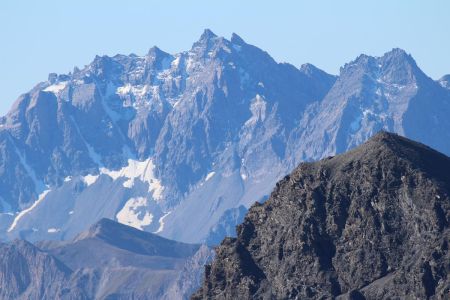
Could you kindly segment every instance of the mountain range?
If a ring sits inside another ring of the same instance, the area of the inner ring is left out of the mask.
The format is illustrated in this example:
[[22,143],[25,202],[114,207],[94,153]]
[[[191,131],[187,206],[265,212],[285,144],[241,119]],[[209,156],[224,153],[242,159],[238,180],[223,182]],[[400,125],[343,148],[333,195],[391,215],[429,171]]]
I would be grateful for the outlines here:
[[8,114],[0,118],[0,237],[5,240],[20,238],[31,241],[50,240],[71,240],[104,217],[181,242],[217,244],[225,235],[234,235],[234,226],[242,220],[247,209],[256,201],[262,202],[266,200],[276,182],[294,169],[300,162],[315,160],[346,151],[362,143],[379,130],[393,131],[424,143],[446,154],[450,154],[450,93],[447,76],[435,81],[421,71],[412,57],[401,49],[394,49],[380,57],[360,56],[342,67],[338,76],[331,75],[309,64],[296,67],[287,63],[278,63],[266,52],[247,43],[234,33],[229,41],[206,30],[188,51],[171,55],[153,46],[146,55],[96,56],[92,63],[67,74],[53,74],[17,99]]

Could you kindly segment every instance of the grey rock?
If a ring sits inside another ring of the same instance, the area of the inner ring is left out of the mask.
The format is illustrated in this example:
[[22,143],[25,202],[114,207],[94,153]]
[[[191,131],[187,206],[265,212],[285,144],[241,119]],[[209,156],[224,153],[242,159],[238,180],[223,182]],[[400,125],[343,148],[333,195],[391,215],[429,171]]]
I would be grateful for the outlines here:
[[[128,55],[96,56],[91,64],[70,74],[49,74],[49,80],[41,83],[20,97],[2,121],[0,129],[0,188],[2,212],[17,217],[18,213],[31,207],[46,190],[50,190],[43,201],[12,225],[10,215],[4,216],[5,227],[1,231],[6,239],[23,238],[34,241],[44,239],[70,239],[103,217],[114,218],[132,197],[146,197],[153,220],[144,229],[168,237],[190,242],[199,242],[206,238],[211,228],[227,210],[247,205],[269,193],[268,187],[290,170],[290,166],[284,164],[286,144],[290,133],[300,121],[304,108],[325,96],[336,78],[310,65],[304,65],[300,69],[285,63],[277,63],[265,52],[245,42],[235,33],[229,41],[206,30],[189,51],[171,55],[154,46],[145,56]],[[129,160],[153,159],[155,175],[164,188],[161,201],[157,201],[147,192],[141,179],[135,179],[133,187],[125,187],[121,178],[108,181],[103,174],[93,185],[85,186],[77,182],[87,175],[98,176],[102,168],[118,170],[126,166]],[[201,216],[209,215],[207,225],[199,217],[190,222],[187,204]],[[203,182],[211,171],[224,180]],[[169,212],[164,227],[159,231],[161,217]],[[216,190],[214,197],[205,197],[207,190]],[[47,218],[56,210],[60,211],[55,218]],[[272,168],[269,175],[266,170],[269,164]],[[88,201],[95,194],[96,201]],[[116,191],[106,195],[105,190]],[[47,232],[53,228],[59,231]],[[209,200],[208,205],[200,205]]]
[[253,206],[237,230],[237,238],[226,238],[216,250],[216,257],[211,265],[206,267],[204,285],[191,299],[443,299],[447,299],[450,291],[449,267],[450,209],[450,158],[426,146],[391,133],[381,132],[359,147],[344,154],[329,158],[313,163],[302,163],[293,172],[278,183],[267,202]]
[[[139,228],[168,238],[191,243],[198,243],[209,239],[211,233],[232,234],[235,220],[225,225],[227,212],[243,206],[247,208],[266,197],[274,184],[303,161],[315,160],[346,151],[361,144],[380,129],[389,130],[425,143],[450,155],[450,91],[442,85],[446,80],[434,81],[423,73],[410,55],[400,49],[394,49],[381,57],[363,55],[343,67],[338,77],[330,75],[309,64],[297,68],[289,64],[276,62],[269,54],[247,43],[234,33],[229,41],[206,30],[190,50],[171,55],[154,46],[144,55],[96,56],[90,64],[69,74],[51,74],[48,80],[37,85],[18,99],[8,114],[0,119],[0,239],[24,238],[31,241],[43,240],[70,240],[104,217],[126,222],[118,217],[119,211],[134,209]],[[111,172],[121,173],[129,164],[149,160],[154,164],[153,179],[162,187],[159,194],[150,189],[151,180],[145,181],[144,168],[127,171],[135,172],[133,180],[123,175],[112,176]],[[151,215],[150,221],[142,222],[142,217]],[[224,237],[217,235],[216,242]]]
[[21,239],[8,244],[1,244],[0,249],[0,298],[5,299],[165,299],[186,299],[200,285],[204,263],[211,261],[213,251],[206,246],[186,244],[168,240],[153,234],[141,231],[107,219],[103,219],[71,241],[41,241],[34,245]]

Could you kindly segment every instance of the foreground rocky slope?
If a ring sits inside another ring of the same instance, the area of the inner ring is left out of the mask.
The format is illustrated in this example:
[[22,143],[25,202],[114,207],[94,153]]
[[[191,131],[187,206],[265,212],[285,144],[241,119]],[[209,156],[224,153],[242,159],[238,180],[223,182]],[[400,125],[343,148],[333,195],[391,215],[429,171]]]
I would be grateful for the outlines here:
[[208,247],[176,242],[117,223],[107,219],[102,219],[87,231],[82,233],[75,240],[62,242],[52,241],[40,242],[35,245],[22,240],[0,245],[0,299],[148,299],[186,299],[200,284],[203,265],[211,259],[212,253]]
[[253,206],[238,229],[238,238],[226,238],[218,248],[216,259],[206,269],[206,279],[201,289],[194,295],[192,299],[321,299],[328,298],[357,299],[448,299],[450,291],[449,266],[450,218],[450,158],[423,145],[393,134],[381,132],[353,151],[313,163],[304,163],[279,182],[267,202]]

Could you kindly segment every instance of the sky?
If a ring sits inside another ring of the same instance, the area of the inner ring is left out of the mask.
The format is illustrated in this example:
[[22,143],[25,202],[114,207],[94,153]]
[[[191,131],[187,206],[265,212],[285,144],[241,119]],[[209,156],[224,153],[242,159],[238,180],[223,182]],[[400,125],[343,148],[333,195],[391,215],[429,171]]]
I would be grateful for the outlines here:
[[59,74],[71,72],[74,66],[82,67],[90,63],[96,55],[134,54],[143,55],[154,45],[169,53],[173,53],[188,50],[207,27],[220,36],[229,38],[234,31],[247,42],[263,49],[280,62],[288,62],[298,67],[304,63],[311,63],[332,74],[339,74],[339,68],[362,53],[377,56],[397,47],[404,49],[414,57],[418,64],[430,77],[437,79],[450,72],[450,0],[379,0],[375,1],[347,0],[284,1],[246,0],[209,1],[135,0],[90,0],[64,1],[0,0],[0,115],[4,115],[18,96],[29,90],[39,82],[47,80],[48,74],[54,72]]

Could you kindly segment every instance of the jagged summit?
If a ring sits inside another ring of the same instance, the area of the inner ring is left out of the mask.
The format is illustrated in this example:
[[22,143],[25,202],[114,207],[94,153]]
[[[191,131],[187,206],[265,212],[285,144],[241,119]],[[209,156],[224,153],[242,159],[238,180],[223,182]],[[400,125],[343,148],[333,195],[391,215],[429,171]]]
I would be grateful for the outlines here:
[[162,50],[158,47],[156,46],[154,46],[150,48],[147,54],[149,56],[153,57],[164,56],[162,57],[170,56],[170,54]]
[[269,199],[263,204],[255,204],[249,211],[242,224],[237,229],[238,234],[236,239],[226,238],[216,251],[217,255],[212,265],[206,268],[206,279],[202,288],[192,299],[228,299],[235,298],[258,299],[386,299],[410,297],[436,299],[444,299],[450,291],[449,262],[450,222],[450,158],[423,145],[391,133],[380,132],[366,143],[352,151],[316,162],[302,164],[277,184]]
[[404,50],[399,48],[393,48],[392,50],[385,53],[379,57],[371,56],[364,54],[359,55],[355,60],[351,62],[344,65],[341,69],[341,73],[345,73],[349,70],[353,70],[356,68],[361,68],[367,72],[372,72],[375,74],[383,75],[387,71],[399,70],[404,72],[405,69],[407,69],[412,73],[421,77],[423,72],[419,69],[413,57]]
[[201,36],[200,37],[199,41],[205,41],[219,37],[209,29],[205,29]]
[[242,45],[246,44],[244,40],[238,35],[236,33],[232,33],[230,41],[234,44],[237,45]]
[[439,177],[439,180],[450,183],[450,175],[447,170],[450,168],[450,158],[443,154],[421,143],[409,139],[394,133],[384,131],[380,131],[373,136],[367,141],[358,147],[343,154],[338,155],[330,159],[323,162],[323,165],[348,164],[355,161],[369,163],[373,162],[382,163],[386,162],[393,163],[397,163],[401,162],[404,166],[408,165],[408,168],[413,168],[419,170],[428,176]]

